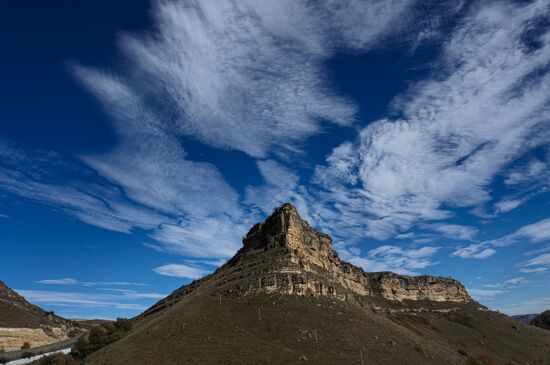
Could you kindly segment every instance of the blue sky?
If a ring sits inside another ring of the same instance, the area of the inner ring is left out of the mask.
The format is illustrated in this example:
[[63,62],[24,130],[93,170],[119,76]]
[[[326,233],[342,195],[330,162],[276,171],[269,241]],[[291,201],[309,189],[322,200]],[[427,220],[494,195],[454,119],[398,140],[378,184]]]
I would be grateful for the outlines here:
[[0,278],[36,304],[65,316],[84,318],[133,316],[181,285],[214,270],[240,247],[242,237],[252,224],[266,217],[275,206],[289,200],[313,226],[332,235],[340,257],[369,271],[389,270],[405,274],[449,275],[461,280],[480,303],[509,314],[534,313],[550,307],[550,219],[549,213],[550,153],[550,9],[547,1],[380,1],[376,0],[302,1],[104,1],[12,2],[0,5],[0,37],[6,51],[0,59],[0,100]]

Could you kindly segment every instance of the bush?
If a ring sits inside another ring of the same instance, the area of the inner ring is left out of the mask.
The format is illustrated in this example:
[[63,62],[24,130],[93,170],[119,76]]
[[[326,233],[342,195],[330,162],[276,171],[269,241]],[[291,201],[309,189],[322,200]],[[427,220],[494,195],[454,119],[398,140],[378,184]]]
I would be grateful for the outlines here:
[[38,361],[38,365],[76,365],[76,361],[70,356],[63,353],[57,353],[52,355],[41,358],[39,362]]
[[31,352],[27,351],[22,353],[22,358],[30,358],[34,356],[35,355]]
[[30,343],[28,342],[24,342],[22,346],[21,347],[22,351],[24,349],[30,349],[31,347]]
[[108,345],[125,337],[132,328],[132,322],[127,319],[122,319],[118,318],[115,323],[105,323],[92,328],[87,341],[82,337],[78,339],[75,345],[74,352],[75,357],[82,359],[94,352]]
[[9,361],[8,359],[4,357],[0,357],[0,364],[5,364]]
[[460,355],[464,356],[468,356],[468,354],[465,350],[461,349],[457,349],[459,350],[457,351]]
[[120,331],[127,332],[131,331],[133,326],[131,321],[128,319],[121,318],[117,318],[116,322],[114,324],[115,328]]

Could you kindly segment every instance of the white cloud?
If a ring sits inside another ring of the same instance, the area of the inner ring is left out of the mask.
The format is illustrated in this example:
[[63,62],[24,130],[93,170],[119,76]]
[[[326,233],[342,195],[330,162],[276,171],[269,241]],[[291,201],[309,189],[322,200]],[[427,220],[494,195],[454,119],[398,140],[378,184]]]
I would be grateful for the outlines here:
[[550,308],[550,297],[541,297],[523,301],[519,302],[521,303],[510,305],[506,305],[502,306],[498,309],[505,313],[509,315],[518,315],[527,314],[540,313]]
[[517,277],[509,279],[508,279],[504,281],[504,283],[510,286],[516,286],[528,283],[529,281],[527,280],[523,277]]
[[167,295],[159,293],[142,293],[134,291],[127,291],[110,294],[97,293],[68,292],[33,290],[23,290],[17,289],[16,291],[31,303],[61,307],[71,307],[80,308],[84,307],[93,308],[100,308],[107,307],[122,310],[130,310],[141,311],[147,308],[150,303],[146,305],[132,302],[136,300],[159,299],[163,298]]
[[[326,29],[334,24],[318,16],[342,19],[342,25],[335,26],[346,34],[370,38],[360,44],[357,39],[349,42],[360,47],[373,44],[378,36],[391,28],[391,21],[398,21],[400,13],[408,7],[407,3],[379,4],[374,8],[351,1],[337,7],[310,4],[304,1],[283,1],[272,3],[252,0],[236,1],[180,1],[156,2],[153,7],[155,30],[149,34],[122,35],[120,42],[128,70],[119,76],[155,117],[155,124],[178,134],[189,136],[214,147],[240,150],[256,157],[264,157],[269,149],[296,150],[296,142],[321,131],[321,120],[348,125],[354,118],[355,108],[347,101],[329,92],[322,71],[322,61],[331,54],[333,46],[325,38],[338,39]],[[359,36],[356,24],[350,24],[358,16],[357,9],[377,22],[364,23],[364,16],[360,17],[362,28],[368,28],[369,32]]]
[[495,254],[496,250],[492,248],[486,248],[485,246],[478,244],[474,244],[466,247],[460,248],[453,252],[452,256],[463,258],[485,259]]
[[[37,281],[37,283],[47,285],[76,285],[82,283],[75,279],[69,278],[64,278],[62,279],[46,279]],[[86,284],[88,283],[83,283]]]
[[501,294],[507,293],[509,291],[497,289],[484,289],[468,288],[467,290],[470,295],[475,299],[482,299],[491,298]]
[[369,251],[366,256],[361,256],[359,251],[352,247],[340,249],[339,252],[344,260],[346,260],[353,264],[361,267],[365,270],[372,272],[385,271],[391,271],[402,274],[411,275],[417,274],[417,271],[439,263],[431,260],[430,258],[439,251],[439,247],[426,247],[406,249],[399,246],[383,245]]
[[506,200],[502,200],[499,202],[494,204],[497,211],[497,213],[505,213],[511,211],[524,203],[524,200],[518,199],[511,200],[507,199]]
[[538,159],[534,159],[525,164],[520,166],[514,169],[507,173],[504,182],[508,185],[515,185],[523,183],[528,183],[542,174],[548,175],[548,168],[546,163]]
[[520,272],[525,273],[538,273],[543,272],[549,269],[545,267],[537,267],[535,268],[523,268],[519,269]]
[[[120,188],[104,181],[100,184],[90,181],[89,176],[95,173],[81,164],[71,162],[53,152],[39,151],[26,152],[0,140],[0,156],[4,163],[0,170],[0,188],[9,193],[39,202],[61,210],[89,224],[106,229],[123,232],[128,232],[135,227],[150,229],[163,222],[171,221],[169,218],[144,207],[138,206],[127,200]],[[69,180],[60,180],[60,176],[75,176]]]
[[533,258],[522,263],[521,266],[525,267],[540,266],[550,266],[550,253],[546,253]]
[[[510,163],[521,157],[535,147],[548,144],[548,122],[550,95],[550,75],[543,66],[550,61],[550,40],[547,33],[540,36],[540,48],[528,51],[520,36],[532,21],[549,10],[543,1],[535,1],[529,4],[485,3],[473,7],[444,45],[441,67],[437,68],[433,78],[418,83],[396,101],[394,106],[403,118],[396,120],[381,120],[365,127],[355,143],[346,142],[333,151],[326,164],[317,168],[316,182],[329,191],[322,198],[335,206],[346,218],[344,226],[350,234],[367,235],[380,239],[386,239],[408,230],[419,221],[441,220],[453,215],[453,208],[479,207],[492,200],[490,185],[496,176],[506,171]],[[481,256],[488,256],[493,251],[485,251]]]
[[449,238],[460,240],[471,240],[477,235],[478,231],[477,229],[473,227],[453,224],[436,223],[438,224],[433,224],[428,226],[428,228],[432,229],[440,233]]
[[183,278],[196,279],[200,278],[204,276],[210,272],[202,268],[197,267],[186,264],[167,264],[155,268],[154,271],[158,274],[166,276]]
[[110,281],[90,282],[80,281],[73,278],[62,278],[60,279],[45,279],[36,281],[36,283],[47,285],[63,285],[82,286],[86,286],[86,287],[102,285],[109,286],[109,285],[114,286],[147,286],[147,284],[134,282],[114,281]]
[[205,218],[191,218],[183,220],[177,225],[172,225],[168,224],[162,225],[152,233],[152,237],[156,240],[162,243],[163,249],[167,252],[187,256],[205,258],[226,258],[232,256],[241,245],[242,238],[249,227],[242,224],[233,222],[230,217],[223,215]]
[[513,233],[500,238],[479,243],[475,243],[458,249],[451,255],[463,258],[474,258],[483,259],[492,255],[496,252],[495,248],[499,247],[503,247],[522,242],[540,243],[550,240],[550,218],[546,218],[532,224],[527,225],[520,228]]

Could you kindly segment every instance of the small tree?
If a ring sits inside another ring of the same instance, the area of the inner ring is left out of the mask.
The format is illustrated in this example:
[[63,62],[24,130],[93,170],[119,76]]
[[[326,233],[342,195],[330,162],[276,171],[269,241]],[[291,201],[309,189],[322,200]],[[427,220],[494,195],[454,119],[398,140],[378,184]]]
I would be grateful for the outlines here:
[[129,319],[121,318],[117,318],[116,322],[114,324],[116,329],[121,331],[128,332],[132,330],[132,323]]

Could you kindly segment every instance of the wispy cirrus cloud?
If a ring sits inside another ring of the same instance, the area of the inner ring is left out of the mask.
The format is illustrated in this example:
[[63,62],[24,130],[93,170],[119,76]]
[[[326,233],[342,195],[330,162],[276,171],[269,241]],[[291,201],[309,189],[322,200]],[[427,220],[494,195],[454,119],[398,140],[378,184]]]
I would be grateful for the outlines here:
[[[395,101],[395,109],[402,117],[395,120],[384,119],[369,125],[361,131],[357,141],[344,143],[333,151],[325,165],[317,167],[316,182],[325,190],[321,195],[324,200],[339,210],[346,219],[341,228],[360,237],[364,235],[379,239],[387,239],[407,230],[419,222],[443,220],[452,216],[456,208],[481,207],[492,200],[490,185],[496,177],[505,172],[510,164],[535,148],[548,145],[550,129],[548,122],[550,95],[550,74],[546,66],[550,59],[550,42],[547,29],[540,30],[535,43],[522,36],[550,9],[542,0],[526,4],[515,4],[503,2],[484,3],[473,6],[443,46],[443,53],[433,78],[419,82]],[[494,253],[494,248],[481,253],[477,250],[474,254],[481,258]]]
[[59,307],[90,308],[110,308],[118,310],[124,310],[141,311],[147,308],[151,303],[151,299],[161,299],[167,295],[160,293],[143,293],[135,291],[126,291],[109,294],[96,292],[87,293],[79,292],[51,291],[39,290],[25,290],[17,289],[16,291],[31,303],[50,306]]
[[210,271],[206,269],[199,267],[195,265],[187,264],[167,264],[154,268],[154,272],[161,275],[173,277],[193,279],[197,279],[202,277],[209,273]]
[[484,259],[491,256],[496,252],[496,248],[508,246],[522,242],[538,243],[545,242],[550,240],[550,217],[537,222],[524,226],[515,231],[515,232],[497,239],[476,243],[463,247],[461,247],[454,251],[452,255],[463,258],[469,258]]
[[[136,227],[147,229],[151,229],[163,222],[174,220],[151,209],[138,205],[127,199],[123,191],[117,186],[105,181],[97,182],[90,178],[96,173],[84,165],[50,151],[27,151],[0,139],[0,156],[2,160],[0,167],[0,187],[6,192],[48,205],[60,210],[89,224],[114,231],[127,232]],[[64,176],[74,176],[69,180],[62,178]]]
[[131,282],[117,281],[108,281],[92,282],[82,281],[72,278],[62,278],[60,279],[44,279],[36,281],[36,283],[47,285],[63,285],[84,286],[88,287],[93,286],[100,286],[102,285],[107,286],[111,285],[112,286],[148,286],[144,283]]
[[153,3],[154,31],[149,34],[123,34],[119,43],[126,62],[126,71],[116,77],[133,92],[155,117],[155,124],[175,133],[191,137],[214,147],[239,150],[255,157],[266,157],[268,149],[281,152],[299,150],[297,142],[321,131],[322,121],[346,125],[354,120],[355,108],[352,103],[332,93],[324,76],[322,62],[332,55],[336,48],[367,49],[404,27],[407,13],[415,1],[361,1],[347,0],[343,2],[325,1],[313,3],[306,1],[287,1],[269,2],[247,0],[243,1],[166,1]]
[[475,299],[485,299],[492,298],[494,297],[508,292],[507,290],[499,289],[486,289],[468,288],[467,290],[470,295]]
[[546,310],[550,307],[550,297],[539,297],[537,298],[520,301],[519,303],[500,306],[498,309],[505,313],[509,315],[518,315],[536,313],[540,313]]
[[409,275],[417,275],[418,271],[437,264],[438,262],[431,259],[440,249],[440,247],[430,246],[426,246],[418,248],[404,248],[400,246],[384,245],[368,251],[364,256],[357,247],[351,247],[341,248],[339,251],[343,259],[347,260],[351,263],[371,272],[388,271]]

